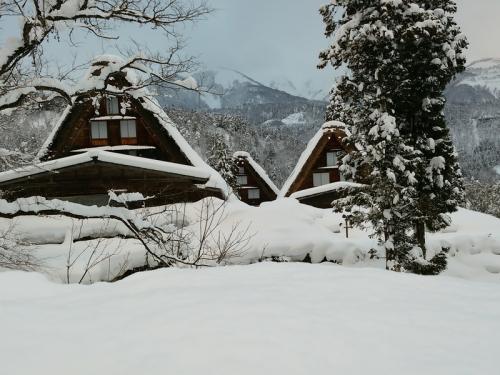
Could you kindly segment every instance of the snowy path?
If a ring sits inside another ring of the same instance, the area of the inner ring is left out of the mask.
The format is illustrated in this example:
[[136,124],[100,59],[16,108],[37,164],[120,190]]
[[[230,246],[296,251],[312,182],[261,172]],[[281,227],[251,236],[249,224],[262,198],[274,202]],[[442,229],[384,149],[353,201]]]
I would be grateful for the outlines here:
[[500,337],[500,289],[498,285],[444,277],[432,278],[396,274],[374,269],[355,269],[326,264],[266,264],[197,270],[164,270],[137,274],[118,283],[87,286],[52,284],[40,275],[8,272],[0,274],[0,313],[1,321],[0,362],[1,374],[121,374],[239,374],[316,374],[495,374],[499,372],[498,345]]

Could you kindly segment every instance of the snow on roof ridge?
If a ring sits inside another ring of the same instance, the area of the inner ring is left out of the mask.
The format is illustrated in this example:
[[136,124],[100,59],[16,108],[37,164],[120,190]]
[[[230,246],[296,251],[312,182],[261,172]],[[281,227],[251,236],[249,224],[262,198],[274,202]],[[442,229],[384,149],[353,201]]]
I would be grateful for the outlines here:
[[249,153],[245,151],[236,151],[235,153],[234,151],[233,157],[236,158],[240,157],[245,158],[251,157]]
[[304,167],[312,153],[315,149],[317,145],[322,138],[325,133],[329,132],[334,129],[340,129],[348,134],[348,131],[345,124],[341,122],[337,121],[328,121],[323,124],[321,128],[311,139],[308,143],[305,149],[299,158],[295,167],[290,175],[283,185],[283,186],[278,195],[281,198],[285,197],[294,182]]
[[235,158],[245,158],[248,162],[250,165],[264,182],[272,189],[274,193],[278,195],[279,194],[279,190],[275,184],[272,181],[266,172],[251,156],[248,152],[244,151],[238,151],[233,154],[234,159]]
[[327,121],[322,125],[322,129],[331,129],[338,128],[344,130],[346,127],[345,123],[338,121]]
[[63,168],[88,162],[95,159],[105,162],[152,170],[198,178],[207,179],[211,177],[210,173],[202,168],[186,165],[127,155],[96,149],[79,154],[51,160],[36,164],[7,171],[0,173],[0,182],[4,182],[38,174]]

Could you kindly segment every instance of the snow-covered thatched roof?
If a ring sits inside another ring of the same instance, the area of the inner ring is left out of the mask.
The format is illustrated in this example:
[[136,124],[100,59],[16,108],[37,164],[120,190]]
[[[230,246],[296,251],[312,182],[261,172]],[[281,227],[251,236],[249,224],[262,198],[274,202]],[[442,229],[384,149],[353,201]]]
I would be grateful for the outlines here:
[[265,170],[254,160],[248,152],[242,151],[238,151],[234,153],[233,157],[237,159],[241,158],[246,160],[250,166],[256,173],[269,187],[275,194],[279,194],[279,190],[269,177]]
[[[104,55],[95,58],[91,66],[75,89],[74,92],[85,92],[102,90],[120,95],[127,95],[138,102],[143,109],[153,115],[157,121],[170,138],[174,141],[193,167],[206,171],[210,175],[206,187],[220,189],[224,195],[228,196],[230,189],[220,174],[208,165],[188,143],[151,93],[144,87],[134,87],[138,79],[134,70],[126,67],[126,63],[122,58],[111,55]],[[51,147],[63,125],[72,112],[74,105],[69,105],[65,110],[51,132],[37,155],[37,159],[47,159]],[[113,73],[118,74],[117,78],[113,80]],[[81,98],[75,97],[75,103]]]
[[11,170],[0,173],[0,183],[15,180],[26,177],[59,170],[65,168],[86,163],[100,161],[100,162],[126,166],[149,170],[158,172],[162,172],[173,175],[185,176],[202,180],[210,180],[211,174],[206,169],[185,165],[121,154],[100,150],[92,150],[83,153],[62,158],[52,160]]
[[285,182],[280,192],[279,193],[279,197],[285,197],[289,192],[292,185],[303,171],[307,163],[311,156],[318,146],[319,142],[322,140],[325,135],[333,132],[336,130],[340,130],[344,134],[348,136],[349,132],[344,123],[336,121],[330,121],[323,124],[321,128],[308,143],[305,149],[301,155],[294,169],[291,174]]
[[300,201],[300,200],[304,198],[308,198],[327,193],[349,189],[356,188],[361,188],[365,186],[362,184],[345,181],[338,181],[335,182],[311,188],[298,191],[290,195],[290,198],[294,198]]

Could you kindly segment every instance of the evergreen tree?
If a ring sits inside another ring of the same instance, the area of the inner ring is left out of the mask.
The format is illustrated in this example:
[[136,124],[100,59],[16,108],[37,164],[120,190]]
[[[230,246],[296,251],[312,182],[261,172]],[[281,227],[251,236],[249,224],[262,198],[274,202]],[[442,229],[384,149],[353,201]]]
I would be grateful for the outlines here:
[[330,62],[335,68],[346,67],[349,71],[341,77],[333,90],[326,120],[340,120],[350,127],[351,133],[345,141],[356,149],[343,159],[342,171],[349,178],[365,182],[367,187],[335,203],[338,210],[345,210],[355,226],[368,222],[374,227],[374,235],[383,240],[386,249],[387,267],[394,270],[412,270],[425,273],[433,273],[428,268],[443,269],[442,254],[427,263],[421,257],[425,252],[425,228],[436,231],[450,224],[446,214],[455,210],[462,197],[461,174],[443,115],[444,103],[443,92],[448,82],[464,69],[465,59],[462,53],[468,44],[453,19],[457,7],[452,0],[426,0],[415,3],[410,0],[336,0],[320,9],[326,25],[326,37],[334,36],[332,46],[320,54],[320,69]]
[[207,162],[211,166],[219,173],[233,190],[235,194],[237,190],[236,175],[238,171],[238,168],[232,155],[225,142],[219,137],[214,136],[214,137],[210,139]]

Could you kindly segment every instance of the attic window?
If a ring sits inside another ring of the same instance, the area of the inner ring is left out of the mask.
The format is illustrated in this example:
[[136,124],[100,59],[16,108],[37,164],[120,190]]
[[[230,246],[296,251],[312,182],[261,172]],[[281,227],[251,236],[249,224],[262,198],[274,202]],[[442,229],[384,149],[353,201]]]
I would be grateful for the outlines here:
[[108,135],[107,128],[107,122],[105,121],[92,121],[91,124],[91,138],[94,144],[106,144],[107,142]]
[[241,175],[245,175],[245,171],[244,167],[240,166],[238,168],[238,174]]
[[137,144],[137,142],[136,121],[132,119],[132,120],[128,119],[130,120],[121,120],[120,123],[120,133],[122,142],[120,143],[125,144]]
[[237,178],[237,184],[240,186],[246,185],[248,182],[247,176],[245,175],[238,175]]
[[328,184],[330,183],[330,174],[328,173],[314,173],[313,176],[313,186],[316,187]]
[[260,189],[256,188],[252,189],[249,189],[248,192],[248,198],[249,200],[253,200],[260,199]]
[[336,151],[330,151],[326,153],[326,166],[331,167],[337,166],[338,160],[338,152]]
[[109,115],[115,115],[120,114],[119,104],[118,99],[117,97],[108,97],[106,101],[106,107],[108,116]]

